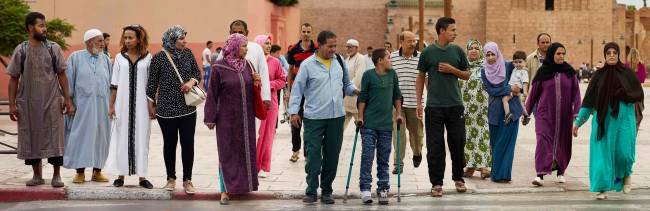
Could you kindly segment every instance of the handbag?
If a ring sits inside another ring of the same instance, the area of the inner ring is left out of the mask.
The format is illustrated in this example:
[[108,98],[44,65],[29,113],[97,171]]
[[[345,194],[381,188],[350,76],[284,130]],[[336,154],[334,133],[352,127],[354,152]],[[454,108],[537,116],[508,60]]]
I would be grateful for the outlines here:
[[[253,85],[254,97],[255,111],[255,115],[258,119],[263,120],[265,120],[267,116],[267,110],[266,110],[264,102],[261,96],[261,82],[254,82]],[[251,76],[253,76],[256,72],[256,71],[252,64],[247,59],[247,62],[251,69]]]
[[[192,87],[189,92],[185,93],[184,94],[185,104],[189,106],[197,106],[202,103],[206,100],[206,92],[203,90],[198,86],[192,86]],[[165,50],[163,50],[165,53],[168,59],[172,65],[175,71],[175,72],[179,79],[182,86],[184,82],[174,62],[169,53]]]

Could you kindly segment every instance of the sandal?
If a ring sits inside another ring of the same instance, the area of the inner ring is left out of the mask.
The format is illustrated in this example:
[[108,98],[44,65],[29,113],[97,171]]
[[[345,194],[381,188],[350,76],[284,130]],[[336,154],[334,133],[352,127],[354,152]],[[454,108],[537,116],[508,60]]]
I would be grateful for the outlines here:
[[470,167],[466,169],[463,175],[463,177],[472,177],[476,169],[477,168]]
[[299,157],[299,156],[294,154],[294,155],[291,156],[290,161],[295,163],[296,162],[298,161]]
[[467,189],[464,182],[462,181],[455,181],[455,185],[457,192],[461,193],[465,193],[467,190]]
[[230,200],[229,196],[225,197],[220,197],[220,204],[223,205],[228,205],[230,204]]
[[122,179],[116,179],[115,181],[114,179],[113,186],[116,187],[122,187],[124,184],[124,180]]
[[441,185],[438,185],[434,186],[431,190],[432,197],[442,197],[443,193],[442,187]]
[[486,179],[486,178],[490,177],[490,172],[487,168],[483,168],[479,171],[481,172],[481,177],[482,179]]

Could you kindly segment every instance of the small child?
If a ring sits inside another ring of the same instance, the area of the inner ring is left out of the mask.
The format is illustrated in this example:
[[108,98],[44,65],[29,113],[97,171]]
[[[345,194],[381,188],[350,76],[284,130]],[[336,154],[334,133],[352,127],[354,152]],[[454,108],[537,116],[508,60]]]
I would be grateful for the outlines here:
[[[525,65],[526,54],[522,51],[516,51],[513,56],[513,63],[515,67],[509,81],[509,85],[518,87],[521,91],[521,94],[518,95],[521,96],[519,103],[521,103],[523,108],[523,102],[528,94],[529,78],[528,74],[528,70]],[[511,94],[502,98],[505,114],[505,124],[509,123],[513,120],[513,116],[510,110],[508,102],[514,97],[511,92]],[[527,125],[530,120],[530,118],[524,109],[524,117],[522,123],[523,125]]]
[[[399,88],[397,74],[391,67],[390,54],[386,49],[378,49],[372,52],[372,60],[376,69],[368,69],[363,75],[361,81],[361,90],[357,100],[358,110],[357,126],[361,130],[362,145],[362,149],[360,173],[360,181],[361,199],[364,204],[368,204],[372,203],[371,191],[373,159],[376,153],[377,159],[377,174],[378,180],[377,195],[379,199],[379,204],[384,205],[388,204],[389,176],[389,158],[391,153],[393,122],[392,115],[393,107],[395,107],[398,124],[403,121],[401,114],[401,102],[402,97]],[[369,117],[365,122],[364,117]]]

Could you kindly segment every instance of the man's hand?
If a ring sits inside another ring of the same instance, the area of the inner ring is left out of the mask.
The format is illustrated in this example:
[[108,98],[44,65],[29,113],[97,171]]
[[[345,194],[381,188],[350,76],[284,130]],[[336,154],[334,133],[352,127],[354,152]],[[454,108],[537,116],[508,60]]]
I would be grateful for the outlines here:
[[574,125],[573,128],[572,132],[573,130],[573,136],[576,137],[578,136],[578,132],[579,128],[577,125]]
[[72,102],[73,101],[69,99],[65,99],[67,100],[64,100],[64,114],[66,114],[70,116],[74,116],[76,109]]
[[416,113],[417,119],[421,120],[423,119],[423,115],[424,111],[423,106],[422,107],[421,103],[418,103],[416,110]]
[[268,111],[269,110],[271,105],[271,101],[270,100],[266,100],[262,102],[264,102],[265,109]]
[[355,123],[356,127],[359,128],[363,127],[364,123],[364,121],[363,117],[359,117]]
[[286,104],[288,105],[291,93],[290,95],[290,92],[286,91],[285,91],[284,100],[285,104]]
[[12,103],[9,105],[10,109],[10,119],[13,121],[18,121],[19,117],[19,112],[18,114],[17,108],[15,104]]
[[441,62],[440,64],[439,62],[439,72],[446,73],[450,73],[450,74],[454,72],[455,68],[452,66],[450,64]]
[[291,116],[291,123],[294,128],[300,128],[301,126],[301,119],[299,115],[298,114],[294,114],[292,115]]
[[203,123],[211,130],[213,130],[215,128],[216,124],[214,123]]
[[357,96],[361,93],[360,92],[358,89],[355,89],[353,92],[354,95]]

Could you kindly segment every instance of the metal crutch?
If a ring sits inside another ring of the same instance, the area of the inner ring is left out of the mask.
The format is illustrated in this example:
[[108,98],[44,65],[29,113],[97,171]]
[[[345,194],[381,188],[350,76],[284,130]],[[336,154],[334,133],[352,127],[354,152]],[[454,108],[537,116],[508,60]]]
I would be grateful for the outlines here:
[[346,184],[346,188],[343,201],[345,203],[347,202],[348,196],[349,187],[351,176],[352,168],[353,166],[354,156],[356,149],[356,145],[359,132],[359,127],[356,127],[354,140],[350,163]]

